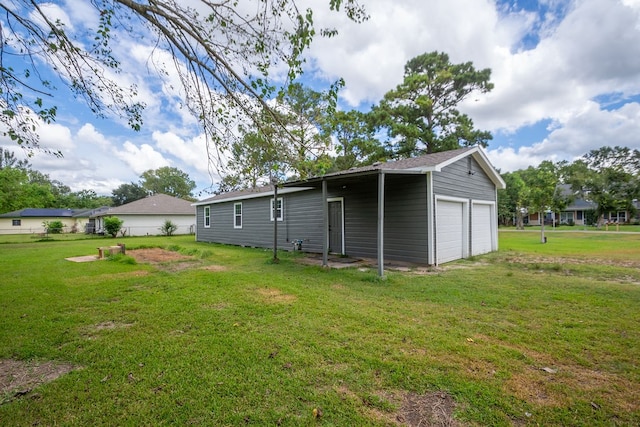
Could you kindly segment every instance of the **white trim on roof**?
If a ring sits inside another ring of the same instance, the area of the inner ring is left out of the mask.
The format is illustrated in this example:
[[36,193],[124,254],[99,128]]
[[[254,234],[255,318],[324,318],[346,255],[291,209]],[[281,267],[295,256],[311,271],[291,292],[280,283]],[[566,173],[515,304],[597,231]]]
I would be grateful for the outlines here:
[[[225,197],[219,199],[213,198],[197,202],[192,204],[191,206],[200,206],[214,204],[258,198],[265,197],[273,197],[274,191],[271,189],[267,191],[248,193],[240,195],[233,197],[223,198]],[[293,193],[297,192],[306,191],[314,189],[314,187],[286,187],[278,189],[278,195]]]

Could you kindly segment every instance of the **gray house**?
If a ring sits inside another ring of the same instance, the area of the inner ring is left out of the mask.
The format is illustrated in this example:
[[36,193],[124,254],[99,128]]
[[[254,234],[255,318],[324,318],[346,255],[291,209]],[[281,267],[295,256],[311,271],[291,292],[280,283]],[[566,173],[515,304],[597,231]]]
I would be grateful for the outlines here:
[[480,147],[469,147],[418,157],[355,168],[305,180],[285,183],[278,191],[275,210],[273,187],[268,187],[222,194],[196,203],[196,240],[266,248],[272,247],[274,238],[273,220],[278,221],[278,248],[291,250],[298,244],[304,252],[323,253],[325,262],[329,253],[376,259],[381,273],[385,259],[435,265],[497,250],[497,189],[505,188],[505,184]]

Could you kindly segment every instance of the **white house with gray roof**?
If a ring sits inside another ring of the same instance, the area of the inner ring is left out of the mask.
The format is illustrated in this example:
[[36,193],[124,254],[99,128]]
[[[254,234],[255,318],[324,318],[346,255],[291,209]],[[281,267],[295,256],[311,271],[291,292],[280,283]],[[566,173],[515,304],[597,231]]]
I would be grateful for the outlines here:
[[191,206],[192,202],[164,194],[156,194],[132,202],[97,213],[92,218],[95,222],[95,232],[99,233],[104,230],[104,218],[114,216],[124,221],[122,229],[127,236],[160,235],[160,227],[168,220],[179,226],[173,234],[189,234],[195,232],[195,209]]

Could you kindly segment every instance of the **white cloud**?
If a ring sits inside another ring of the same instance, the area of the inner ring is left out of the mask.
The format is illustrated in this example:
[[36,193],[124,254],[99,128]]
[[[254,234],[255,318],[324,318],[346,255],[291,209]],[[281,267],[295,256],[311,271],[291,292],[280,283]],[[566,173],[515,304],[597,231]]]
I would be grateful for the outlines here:
[[200,135],[190,140],[186,140],[171,132],[162,133],[157,131],[153,133],[152,137],[158,148],[163,152],[176,157],[186,164],[202,173],[208,173],[209,165],[207,145],[204,135]]
[[591,150],[606,146],[621,146],[640,150],[640,139],[636,136],[640,135],[640,103],[629,103],[618,109],[610,111],[601,109],[597,103],[589,101],[579,113],[569,117],[561,123],[557,123],[544,140],[535,144],[518,148],[510,147],[502,147],[488,150],[488,155],[495,167],[500,168],[504,172],[523,169],[529,166],[535,166],[544,160],[550,160],[555,162],[563,160],[572,161],[581,157]]
[[[495,165],[505,171],[525,168],[545,160],[571,160],[604,145],[621,145],[639,149],[640,105],[636,102],[619,107],[620,100],[640,94],[640,0],[539,0],[538,4],[527,2],[533,12],[521,10],[517,2],[497,0],[367,0],[362,2],[372,18],[361,24],[352,23],[344,14],[330,11],[326,3],[303,0],[302,9],[308,5],[314,8],[314,22],[321,27],[337,27],[340,33],[334,38],[315,40],[308,56],[308,74],[304,78],[320,89],[339,77],[345,77],[346,86],[340,95],[344,103],[366,109],[401,82],[405,63],[417,55],[435,50],[447,52],[453,62],[472,61],[477,68],[491,68],[495,88],[491,93],[469,99],[462,107],[473,119],[478,128],[510,134],[511,146],[489,145],[488,154]],[[84,116],[76,113],[79,107],[65,100],[59,101],[58,124],[41,125],[41,146],[65,152],[64,160],[38,154],[33,160],[34,166],[75,189],[90,188],[111,190],[124,182],[134,180],[145,170],[174,165],[187,172],[202,185],[210,181],[207,147],[196,120],[183,105],[183,95],[178,75],[172,72],[158,79],[151,63],[158,62],[170,69],[174,66],[171,56],[157,46],[145,45],[156,40],[152,36],[136,39],[114,32],[114,51],[122,61],[122,73],[111,75],[122,85],[138,84],[138,99],[147,103],[143,133],[127,138],[113,132],[127,126],[115,117],[112,123],[83,124]],[[79,33],[97,24],[96,10],[83,0],[65,0],[65,10],[51,5],[50,13],[60,17]],[[546,136],[526,145],[518,141],[523,126],[539,124],[543,120],[551,122]],[[616,110],[607,110],[595,100],[616,97]]]
[[160,153],[156,151],[153,147],[145,143],[138,146],[127,140],[123,145],[122,150],[116,150],[115,154],[118,158],[126,163],[135,173],[139,175],[148,170],[155,169],[166,166],[170,166],[170,162]]
[[106,137],[102,134],[90,123],[87,123],[81,127],[77,133],[78,140],[85,144],[94,145],[105,151],[111,149],[112,145]]

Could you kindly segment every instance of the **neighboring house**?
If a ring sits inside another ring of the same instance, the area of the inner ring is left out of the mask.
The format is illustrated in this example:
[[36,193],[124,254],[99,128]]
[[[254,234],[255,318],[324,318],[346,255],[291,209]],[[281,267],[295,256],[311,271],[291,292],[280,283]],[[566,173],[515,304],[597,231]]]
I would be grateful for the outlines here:
[[274,191],[266,187],[253,190],[226,193],[195,203],[197,220],[196,240],[259,247],[272,247],[274,238],[274,216],[277,221],[277,240],[279,249],[291,249],[300,244],[303,251],[321,253],[325,262],[329,253],[368,258],[377,258],[380,269],[385,259],[433,265],[497,250],[497,189],[505,188],[505,184],[482,150],[476,146],[418,157],[366,166],[306,180],[286,183],[278,190],[277,209],[274,214]]
[[[547,212],[544,214],[545,224],[566,225],[570,224],[579,225],[596,225],[587,223],[588,211],[595,211],[597,208],[597,203],[575,196],[570,203],[565,209],[559,212]],[[636,208],[636,212],[624,211],[620,211],[608,212],[604,214],[604,218],[605,222],[622,224],[640,220],[640,212],[637,210],[640,209],[640,202],[634,199],[633,203]],[[539,214],[534,212],[529,214],[525,219],[525,223],[529,225],[540,225]],[[559,187],[565,195],[572,195],[571,186],[562,183]]]
[[173,234],[189,234],[195,232],[195,212],[189,201],[163,194],[157,194],[100,212],[92,216],[96,234],[104,232],[104,218],[115,216],[123,221],[122,231],[125,235],[130,236],[156,235],[161,234],[160,229],[167,219],[179,227]]
[[46,233],[44,222],[59,221],[63,223],[63,233],[78,232],[84,232],[92,211],[88,209],[77,209],[27,208],[20,210],[0,215],[0,234],[23,234]]
[[566,207],[563,211],[559,212],[557,218],[560,225],[568,225],[572,224],[577,225],[587,225],[587,212],[590,211],[595,210],[597,206],[595,203],[582,199],[576,199]]

